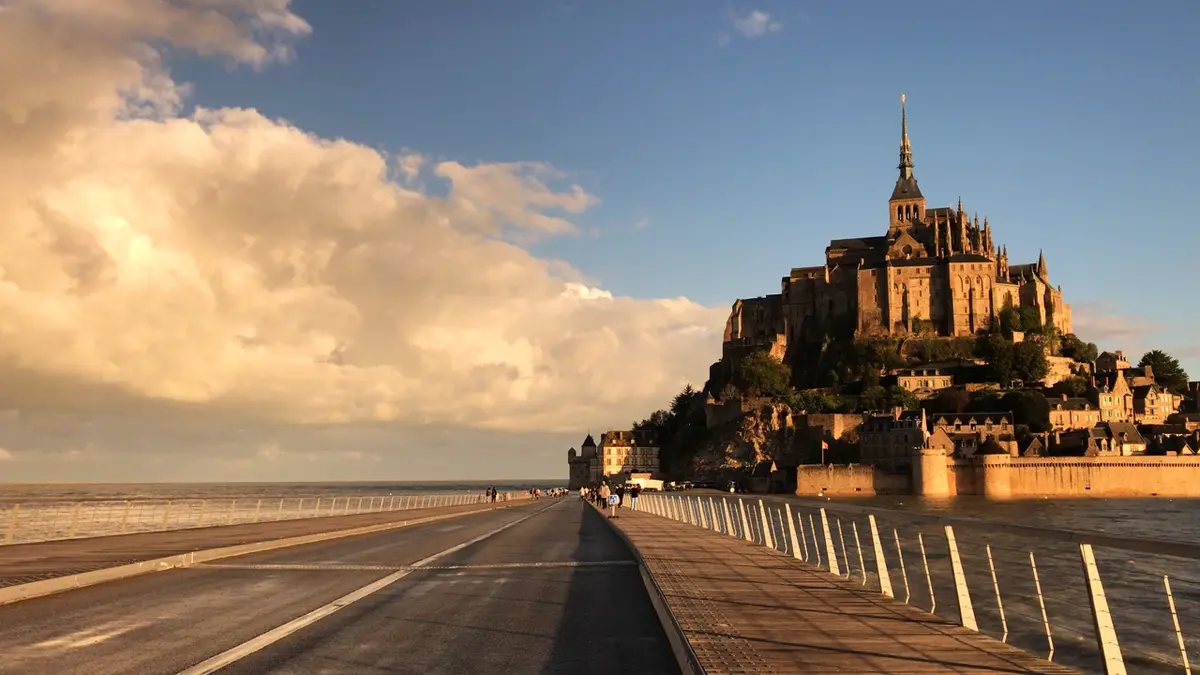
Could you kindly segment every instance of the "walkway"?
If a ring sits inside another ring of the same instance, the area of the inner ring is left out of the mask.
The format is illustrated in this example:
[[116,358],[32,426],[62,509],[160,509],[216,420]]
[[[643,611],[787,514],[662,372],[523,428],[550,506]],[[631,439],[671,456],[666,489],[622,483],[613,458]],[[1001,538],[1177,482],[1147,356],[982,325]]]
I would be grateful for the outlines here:
[[623,531],[641,555],[707,675],[739,674],[842,673],[966,674],[1029,673],[1052,675],[1077,672],[1051,663],[993,639],[831,575],[769,549],[739,539],[661,517],[624,510],[611,522]]

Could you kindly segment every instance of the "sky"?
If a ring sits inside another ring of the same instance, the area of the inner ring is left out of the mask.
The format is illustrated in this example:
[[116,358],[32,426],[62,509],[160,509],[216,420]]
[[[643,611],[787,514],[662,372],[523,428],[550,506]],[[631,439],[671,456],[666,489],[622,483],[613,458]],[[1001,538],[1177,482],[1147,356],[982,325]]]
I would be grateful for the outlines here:
[[0,481],[355,480],[565,478],[565,451],[589,432],[624,427],[662,406],[687,383],[703,384],[733,300],[776,292],[790,267],[820,264],[829,239],[884,234],[899,145],[899,95],[906,94],[916,176],[931,206],[962,203],[988,220],[1015,265],[1046,254],[1052,281],[1063,286],[1080,337],[1133,354],[1162,347],[1200,379],[1196,273],[1200,96],[1200,3],[1087,0],[1005,2],[664,1],[308,0],[0,0],[0,446]]

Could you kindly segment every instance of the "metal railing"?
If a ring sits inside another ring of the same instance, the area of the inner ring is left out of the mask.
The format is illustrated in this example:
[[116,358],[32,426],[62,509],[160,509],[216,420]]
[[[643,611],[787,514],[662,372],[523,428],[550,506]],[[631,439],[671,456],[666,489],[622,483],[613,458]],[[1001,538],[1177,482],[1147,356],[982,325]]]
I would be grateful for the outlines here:
[[904,602],[1053,661],[1086,672],[1120,675],[1127,673],[1192,673],[1191,661],[1200,645],[1187,631],[1200,624],[1200,545],[1037,527],[844,504],[820,503],[769,496],[644,494],[638,509],[758,543]]
[[[483,494],[469,493],[445,494],[354,495],[208,499],[60,501],[37,501],[0,504],[0,545],[6,545],[135,533],[153,532],[238,524],[339,516],[481,503],[488,501]],[[520,498],[516,493],[500,493],[497,500],[504,501]]]

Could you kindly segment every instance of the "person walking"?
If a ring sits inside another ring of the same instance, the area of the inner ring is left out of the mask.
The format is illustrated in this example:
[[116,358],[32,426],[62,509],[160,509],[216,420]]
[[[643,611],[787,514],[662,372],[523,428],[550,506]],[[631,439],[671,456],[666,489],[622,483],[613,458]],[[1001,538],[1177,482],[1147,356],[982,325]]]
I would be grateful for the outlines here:
[[623,483],[617,487],[616,493],[618,497],[618,501],[617,506],[619,508],[623,507],[624,499],[626,487]]
[[641,485],[636,483],[632,485],[630,492],[630,505],[633,510],[637,511],[637,505],[641,490]]

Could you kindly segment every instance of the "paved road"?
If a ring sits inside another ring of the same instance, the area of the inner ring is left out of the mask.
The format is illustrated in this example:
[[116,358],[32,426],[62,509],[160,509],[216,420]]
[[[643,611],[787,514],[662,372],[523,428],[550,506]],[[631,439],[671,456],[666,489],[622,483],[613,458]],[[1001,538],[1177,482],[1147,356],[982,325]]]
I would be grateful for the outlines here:
[[[381,674],[548,673],[677,673],[666,641],[629,554],[598,514],[574,500],[550,501],[411,528],[224,560],[212,565],[160,573],[0,607],[0,674],[177,675],[223,653],[232,654],[220,674]],[[245,644],[304,615],[319,616],[336,600],[377,581],[378,589],[306,626],[278,630],[279,640]],[[466,544],[432,561],[428,558]]]

